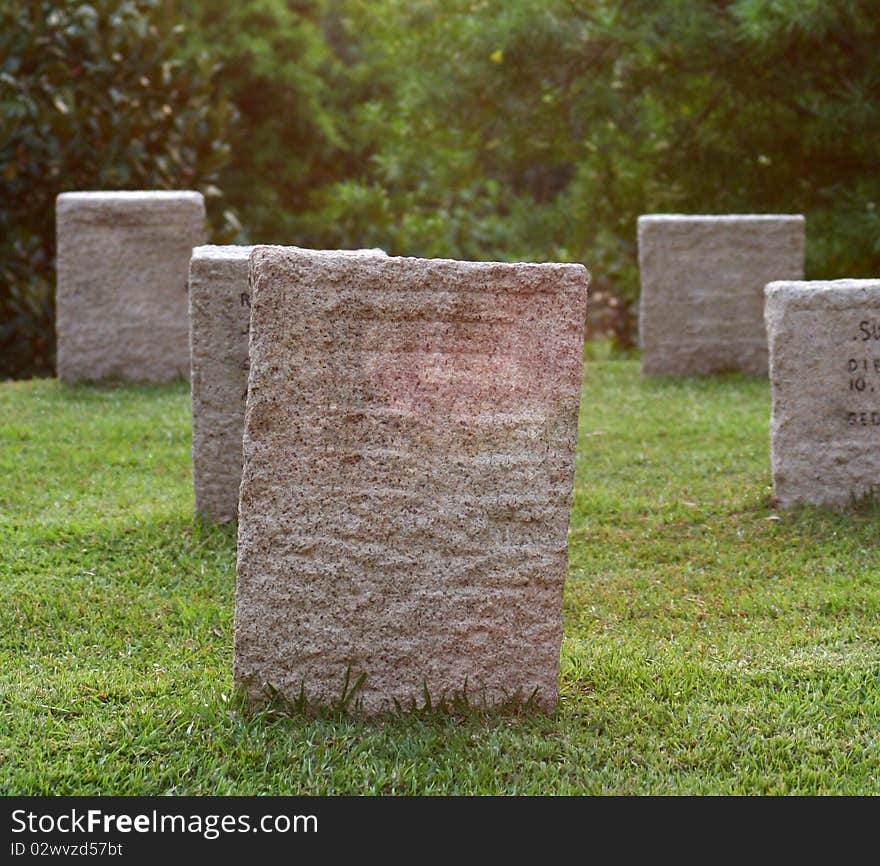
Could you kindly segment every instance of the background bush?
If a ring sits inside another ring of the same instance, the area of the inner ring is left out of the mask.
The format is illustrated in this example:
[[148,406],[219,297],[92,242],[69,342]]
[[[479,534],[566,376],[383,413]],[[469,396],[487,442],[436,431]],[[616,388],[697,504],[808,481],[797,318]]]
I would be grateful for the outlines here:
[[315,222],[325,244],[367,242],[416,254],[585,261],[594,273],[594,287],[613,291],[632,307],[638,296],[635,237],[637,215],[649,212],[801,212],[807,214],[807,276],[813,278],[880,276],[880,53],[880,17],[875,0],[731,0],[518,0],[506,3],[386,1],[379,16],[368,2],[349,5],[371,67],[393,71],[391,94],[360,106],[357,115],[371,155],[360,176],[321,191]]
[[[0,20],[2,142],[0,150],[3,345],[0,371],[24,373],[48,365],[54,195],[60,188],[195,187],[226,194],[214,218],[231,209],[227,223],[238,242],[271,242],[330,247],[379,246],[394,254],[486,259],[583,261],[593,273],[593,301],[609,300],[596,320],[622,345],[633,344],[638,290],[634,226],[640,212],[801,212],[807,215],[807,278],[880,276],[880,19],[875,0],[512,0],[257,0],[244,4],[210,2],[105,3],[89,5],[14,2]],[[17,343],[36,364],[11,357],[9,333],[34,337]]]
[[364,90],[351,72],[348,35],[326,3],[309,0],[249,0],[245,3],[219,3],[214,0],[190,0],[165,6],[167,15],[186,24],[186,38],[181,51],[187,56],[210,56],[220,67],[215,80],[223,96],[235,105],[240,117],[229,138],[234,157],[220,172],[219,184],[244,225],[241,240],[253,238],[268,243],[291,243],[302,235],[303,216],[310,210],[311,191],[362,169],[363,156],[352,152],[347,136],[349,107],[364,100]]

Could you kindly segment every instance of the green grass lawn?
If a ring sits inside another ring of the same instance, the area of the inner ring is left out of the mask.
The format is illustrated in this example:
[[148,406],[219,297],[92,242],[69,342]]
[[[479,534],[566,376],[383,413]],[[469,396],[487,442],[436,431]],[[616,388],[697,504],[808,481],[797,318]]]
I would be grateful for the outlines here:
[[209,529],[192,520],[188,387],[68,388],[47,380],[0,384],[0,792],[7,794],[880,794],[880,559],[875,542],[880,509],[867,503],[854,511],[804,509],[778,514],[772,511],[768,451],[768,383],[734,376],[710,380],[642,381],[633,360],[586,364],[564,612],[560,705],[554,716],[441,717],[406,713],[381,723],[334,717],[244,716],[231,688],[235,539],[232,528]]

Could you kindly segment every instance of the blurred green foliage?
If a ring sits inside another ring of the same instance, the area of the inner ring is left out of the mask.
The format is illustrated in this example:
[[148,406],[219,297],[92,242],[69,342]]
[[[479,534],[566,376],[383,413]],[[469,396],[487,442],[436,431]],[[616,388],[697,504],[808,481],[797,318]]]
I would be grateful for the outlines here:
[[371,157],[362,174],[323,191],[314,222],[324,226],[323,242],[383,244],[398,252],[451,256],[573,260],[585,262],[593,271],[594,287],[610,290],[632,305],[639,295],[634,231],[639,213],[803,212],[808,216],[807,277],[880,276],[880,53],[880,14],[875,0],[663,0],[517,0],[503,4],[465,0],[390,0],[348,4],[349,15],[375,67],[398,70],[392,93],[358,109],[359,130],[369,137]]
[[[54,361],[54,218],[56,194],[66,190],[161,188],[199,189],[210,197],[218,192],[212,182],[230,154],[224,131],[234,115],[234,108],[219,96],[212,80],[213,61],[209,57],[183,59],[178,56],[181,31],[160,26],[158,2],[97,0],[91,3],[11,2],[0,6],[0,255],[0,378],[50,372]],[[215,226],[222,233],[224,215],[209,204]]]
[[[53,14],[68,23],[48,25],[48,4],[20,3],[3,18],[0,57],[6,57],[0,102],[4,123],[0,152],[1,226],[44,226],[15,240],[16,285],[51,280],[51,245],[44,242],[60,177],[67,187],[186,186],[217,182],[239,242],[273,242],[322,247],[379,246],[394,254],[486,259],[583,261],[593,273],[593,299],[611,298],[602,325],[620,345],[632,344],[638,288],[634,226],[640,212],[778,212],[807,214],[807,278],[880,276],[880,19],[876,0],[509,0],[258,0],[242,4],[200,0],[131,4],[105,1],[89,7],[63,3]],[[69,42],[64,29],[106,19],[113,8],[127,24]],[[135,113],[114,102],[113,91],[138,99],[140,76],[149,79],[157,99]],[[176,84],[111,60],[116,52],[143,66],[170,64]],[[24,138],[27,153],[44,154],[31,172],[19,168],[18,146]],[[105,73],[84,75],[70,59],[82,55]],[[181,23],[186,31],[162,40],[143,35],[169,33]],[[56,46],[55,65],[37,40]],[[230,126],[229,104],[239,118]]]
[[312,192],[348,174],[358,174],[364,161],[351,153],[345,134],[349,109],[364,100],[364,91],[346,65],[347,35],[339,28],[334,32],[328,5],[320,1],[250,0],[246,3],[218,3],[213,0],[165,0],[165,13],[175,22],[185,22],[187,37],[181,51],[187,56],[209,56],[221,66],[216,79],[222,94],[236,106],[240,118],[229,139],[235,156],[218,179],[227,202],[236,210],[244,226],[240,239],[253,238],[266,243],[292,243],[299,234],[302,215],[309,209]]

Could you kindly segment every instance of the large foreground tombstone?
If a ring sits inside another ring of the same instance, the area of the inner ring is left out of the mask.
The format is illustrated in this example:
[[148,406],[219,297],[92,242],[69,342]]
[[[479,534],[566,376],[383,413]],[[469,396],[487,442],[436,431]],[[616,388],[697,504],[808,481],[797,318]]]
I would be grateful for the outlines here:
[[426,691],[433,701],[465,693],[472,703],[491,705],[518,696],[546,709],[556,704],[562,622],[561,613],[580,388],[588,274],[581,265],[480,263],[340,254],[261,246],[251,253],[252,306],[250,364],[239,519],[234,668],[236,682],[258,704],[273,689],[291,698],[331,702],[366,675],[357,697],[361,711],[372,713],[423,702]]
[[658,214],[638,217],[638,250],[641,286],[640,311],[640,339],[643,375],[695,375],[739,371],[754,375],[766,375],[768,367],[767,340],[764,324],[764,285],[773,280],[798,280],[803,278],[805,222],[802,215],[723,215],[719,216]]
[[800,281],[775,281],[766,286],[766,322],[769,341],[772,408],[770,428],[773,487],[776,502],[783,508],[798,503],[845,505],[874,490],[880,485],[880,279],[872,280]]
[[[189,274],[189,315],[190,325],[193,477],[195,512],[209,522],[226,522],[237,518],[242,465],[242,444],[248,371],[248,336],[250,317],[250,291],[248,283],[248,262],[252,246],[203,245],[193,249]],[[344,251],[349,255],[386,255],[382,250]]]
[[190,191],[132,191],[124,192],[63,192],[56,200],[57,244],[57,365],[59,378],[66,381],[113,379],[144,382],[161,382],[188,375],[190,366],[187,306],[187,275],[192,249],[205,241],[205,212],[202,194]]

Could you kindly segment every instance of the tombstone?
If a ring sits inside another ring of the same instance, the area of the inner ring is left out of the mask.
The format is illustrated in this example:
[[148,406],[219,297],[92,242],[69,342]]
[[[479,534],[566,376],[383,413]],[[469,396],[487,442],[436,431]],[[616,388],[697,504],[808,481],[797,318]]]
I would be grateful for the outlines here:
[[247,382],[250,295],[248,285],[248,260],[252,246],[197,246],[192,253],[189,280],[193,482],[196,513],[210,522],[224,522],[236,519],[242,461],[241,450]]
[[638,250],[641,286],[639,327],[643,375],[698,375],[738,371],[753,375],[767,375],[767,341],[763,317],[765,285],[772,280],[803,279],[805,222],[802,215],[737,215],[715,216],[657,214],[638,217]]
[[[248,332],[250,317],[250,292],[248,282],[248,260],[252,247],[204,245],[193,249],[189,277],[189,306],[191,361],[192,437],[193,478],[195,511],[205,521],[220,523],[237,519],[242,465],[242,444],[248,364]],[[386,254],[380,250],[346,251],[349,255]]]
[[205,214],[202,194],[188,191],[130,191],[126,192],[72,192],[59,194],[56,201],[57,239],[57,366],[59,379],[68,382],[109,379],[143,382],[163,382],[188,375],[190,365],[187,308],[187,271],[193,247],[205,241]]
[[366,675],[356,699],[366,715],[422,702],[465,695],[473,706],[532,699],[534,707],[548,709],[556,705],[562,622],[561,612],[580,391],[588,273],[581,265],[488,263],[364,256],[260,246],[251,255],[252,314],[249,377],[239,518],[234,681],[258,704],[273,689],[289,697],[330,703]]
[[771,282],[766,288],[766,324],[769,341],[772,406],[770,429],[774,502],[785,508],[799,503],[846,505],[861,496],[872,492],[880,482],[880,279],[858,280]]

